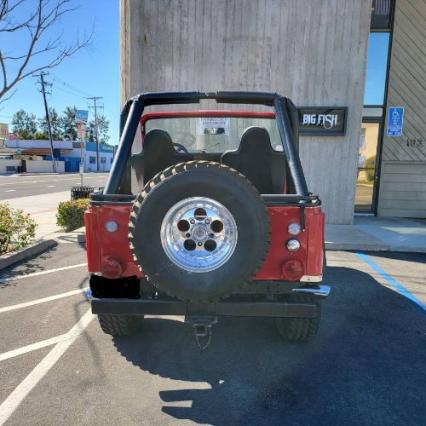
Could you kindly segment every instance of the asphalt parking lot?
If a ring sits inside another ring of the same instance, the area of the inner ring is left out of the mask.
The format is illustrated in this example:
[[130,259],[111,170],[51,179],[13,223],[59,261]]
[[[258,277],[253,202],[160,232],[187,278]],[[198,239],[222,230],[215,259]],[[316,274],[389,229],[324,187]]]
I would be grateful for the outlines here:
[[[8,200],[23,197],[67,191],[73,186],[80,185],[81,181],[80,175],[75,173],[54,174],[25,175],[0,175],[0,200]],[[104,186],[107,178],[107,173],[84,173],[83,185],[97,187]]]
[[84,248],[73,242],[65,242],[38,257],[1,273],[0,284],[0,424],[16,425],[135,424],[254,424],[381,424],[423,424],[426,415],[426,255],[409,254],[329,252],[325,281],[332,286],[332,295],[323,303],[323,319],[318,336],[309,344],[293,345],[279,340],[271,319],[221,319],[214,329],[211,346],[202,353],[197,347],[190,327],[177,318],[149,318],[144,321],[139,334],[132,338],[113,338],[103,334],[90,312],[84,290],[87,286]]

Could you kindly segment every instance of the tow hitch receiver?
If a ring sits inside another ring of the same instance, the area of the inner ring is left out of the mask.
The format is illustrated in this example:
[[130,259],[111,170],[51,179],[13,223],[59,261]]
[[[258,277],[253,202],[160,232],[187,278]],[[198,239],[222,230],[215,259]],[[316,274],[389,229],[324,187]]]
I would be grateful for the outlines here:
[[197,344],[202,351],[210,345],[212,336],[212,326],[218,322],[218,318],[216,314],[216,304],[196,303],[187,303],[187,311],[185,317],[185,322],[193,326],[194,334]]
[[186,317],[185,321],[193,326],[194,334],[197,344],[201,350],[205,349],[210,345],[212,336],[212,326],[218,322],[217,317],[209,316],[195,316],[190,317]]

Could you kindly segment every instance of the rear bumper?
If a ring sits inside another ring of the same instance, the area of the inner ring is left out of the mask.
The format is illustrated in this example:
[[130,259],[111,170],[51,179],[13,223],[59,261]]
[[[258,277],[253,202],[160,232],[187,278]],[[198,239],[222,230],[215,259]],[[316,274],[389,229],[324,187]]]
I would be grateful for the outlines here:
[[[91,298],[92,314],[99,314],[122,315],[187,315],[191,313],[220,316],[259,317],[283,317],[312,318],[318,316],[318,305],[314,303],[293,303],[278,301],[257,301],[253,302],[241,301],[222,301],[215,303],[189,303],[173,299],[135,299],[113,298]],[[327,286],[319,286],[316,288],[299,288],[297,292],[303,292],[311,294],[320,298],[326,297],[331,289]]]

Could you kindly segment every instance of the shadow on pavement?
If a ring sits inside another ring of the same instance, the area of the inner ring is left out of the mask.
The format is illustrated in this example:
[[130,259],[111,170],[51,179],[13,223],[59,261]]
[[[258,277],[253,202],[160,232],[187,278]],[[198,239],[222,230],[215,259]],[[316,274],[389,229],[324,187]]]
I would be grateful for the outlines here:
[[311,343],[300,345],[289,344],[278,339],[272,319],[256,319],[224,318],[214,327],[212,343],[203,353],[197,347],[190,327],[180,322],[161,319],[147,319],[136,338],[115,338],[114,344],[122,355],[135,365],[148,372],[174,381],[160,381],[159,396],[163,403],[163,412],[177,419],[217,425],[232,424],[421,424],[426,416],[426,317],[420,308],[397,293],[382,286],[369,275],[352,268],[327,268],[325,281],[333,287],[332,294],[323,305],[323,319],[318,336]]
[[[50,260],[57,250],[57,247],[54,247],[41,254],[35,255],[29,258],[22,262],[12,265],[7,268],[0,270],[0,277],[9,278],[26,275],[33,273],[38,272],[45,270],[44,262]],[[15,281],[12,281],[4,283],[0,283],[0,288],[4,288],[8,286],[14,286],[18,283]]]

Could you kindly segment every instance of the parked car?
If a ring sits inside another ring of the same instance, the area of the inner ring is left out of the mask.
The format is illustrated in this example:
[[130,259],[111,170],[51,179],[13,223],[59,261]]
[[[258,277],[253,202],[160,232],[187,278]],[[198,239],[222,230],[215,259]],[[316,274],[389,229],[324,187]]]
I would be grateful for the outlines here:
[[[212,326],[220,316],[245,316],[274,317],[280,335],[290,341],[305,341],[317,333],[321,311],[321,300],[329,294],[330,288],[322,284],[324,257],[324,215],[319,197],[309,193],[298,154],[297,110],[290,100],[277,94],[244,92],[208,92],[142,94],[127,102],[121,116],[122,132],[119,146],[106,186],[102,192],[91,194],[91,205],[85,216],[88,263],[93,313],[97,314],[103,331],[114,336],[126,335],[136,330],[143,315],[185,315],[186,321],[193,324],[198,343],[205,346],[210,341]],[[166,105],[198,103],[206,98],[219,102],[250,105],[250,109],[201,111],[167,110]],[[145,107],[164,104],[164,111],[146,112]],[[259,111],[256,105],[270,106],[271,112]]]

